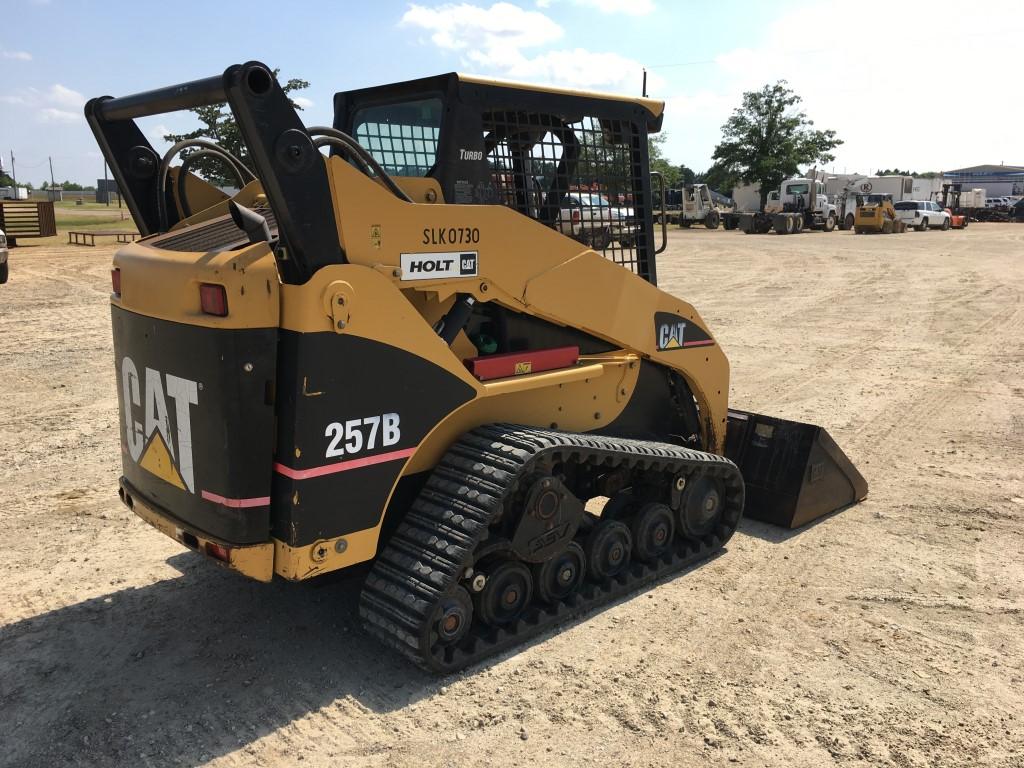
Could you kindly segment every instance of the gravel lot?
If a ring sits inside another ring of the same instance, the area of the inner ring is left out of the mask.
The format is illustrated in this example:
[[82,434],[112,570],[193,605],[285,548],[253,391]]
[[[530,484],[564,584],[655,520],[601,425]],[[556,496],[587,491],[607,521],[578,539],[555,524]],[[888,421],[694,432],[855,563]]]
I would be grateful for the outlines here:
[[847,232],[758,237],[723,231],[675,230],[659,264],[661,285],[697,306],[731,359],[734,405],[825,425],[870,481],[867,502],[794,533],[746,520],[722,556],[492,662],[444,679],[432,678],[378,648],[357,626],[353,585],[257,585],[206,563],[135,519],[117,500],[118,426],[108,306],[110,247],[27,246],[11,251],[11,282],[0,288],[0,560],[0,766],[202,766],[466,765],[1023,766],[1024,756],[1024,225],[973,225],[964,231],[859,237]]

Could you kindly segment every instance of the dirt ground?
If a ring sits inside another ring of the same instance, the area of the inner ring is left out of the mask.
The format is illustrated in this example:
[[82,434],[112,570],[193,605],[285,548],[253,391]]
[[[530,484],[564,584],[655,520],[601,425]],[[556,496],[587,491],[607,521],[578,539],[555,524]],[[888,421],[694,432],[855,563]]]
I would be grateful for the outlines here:
[[1024,225],[972,225],[968,230],[884,236],[811,233],[789,237],[677,229],[659,263],[661,285],[698,306],[731,359],[733,405],[826,425],[871,482],[869,499],[795,534],[746,520],[721,556],[539,641],[458,675],[434,679],[384,651],[359,630],[349,585],[254,584],[205,562],[134,518],[117,500],[118,426],[108,307],[110,247],[25,246],[12,252],[11,280],[0,296],[0,766],[202,766],[467,765],[1024,766],[1024,283]]

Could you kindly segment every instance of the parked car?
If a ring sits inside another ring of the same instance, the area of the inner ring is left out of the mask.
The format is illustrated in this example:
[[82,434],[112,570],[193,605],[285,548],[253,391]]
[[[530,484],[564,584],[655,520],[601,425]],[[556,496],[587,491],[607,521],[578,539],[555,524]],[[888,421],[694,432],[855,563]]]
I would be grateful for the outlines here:
[[987,208],[1002,209],[1007,207],[1010,205],[1010,201],[1008,197],[1001,196],[997,197],[987,197],[985,207]]
[[567,195],[563,202],[558,221],[558,230],[566,234],[596,250],[604,250],[614,241],[619,241],[623,246],[630,247],[635,235],[636,222],[633,209],[613,206],[605,197],[599,194],[574,192]]
[[7,245],[5,233],[0,229],[0,284],[3,284],[7,282],[9,274],[8,260],[9,256],[9,251]]
[[908,227],[912,227],[919,232],[931,228],[939,228],[947,231],[951,225],[951,219],[950,214],[933,201],[919,201],[900,201],[894,205],[898,219],[906,223]]

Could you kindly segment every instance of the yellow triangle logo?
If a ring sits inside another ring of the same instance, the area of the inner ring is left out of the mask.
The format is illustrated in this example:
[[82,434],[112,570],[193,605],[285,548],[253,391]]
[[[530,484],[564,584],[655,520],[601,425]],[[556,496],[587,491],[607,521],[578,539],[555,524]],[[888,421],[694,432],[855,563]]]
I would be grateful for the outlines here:
[[672,335],[665,346],[665,349],[669,349],[676,348],[680,347],[680,343],[676,336]]
[[159,430],[155,430],[152,438],[147,448],[138,462],[140,466],[156,476],[185,491],[184,483],[170,456],[170,452],[163,439]]

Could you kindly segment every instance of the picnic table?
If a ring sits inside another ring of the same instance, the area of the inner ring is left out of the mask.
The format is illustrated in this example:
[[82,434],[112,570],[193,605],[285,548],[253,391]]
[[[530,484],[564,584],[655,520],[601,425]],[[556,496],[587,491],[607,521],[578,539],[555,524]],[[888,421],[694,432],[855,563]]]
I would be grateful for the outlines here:
[[68,231],[68,244],[88,246],[95,246],[95,238],[98,236],[115,236],[118,243],[126,243],[133,242],[140,237],[139,232],[132,232],[112,230],[93,230],[89,231]]

